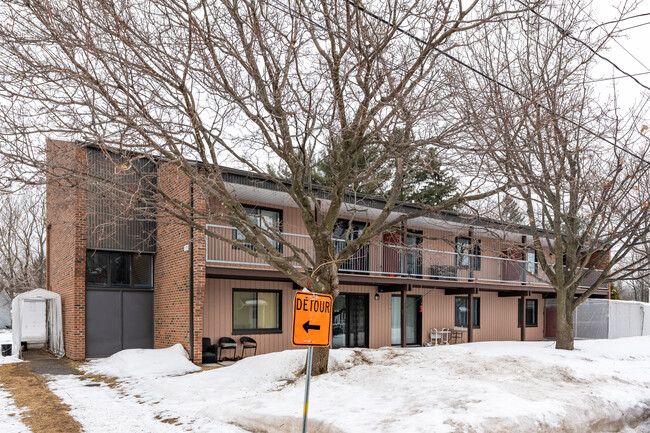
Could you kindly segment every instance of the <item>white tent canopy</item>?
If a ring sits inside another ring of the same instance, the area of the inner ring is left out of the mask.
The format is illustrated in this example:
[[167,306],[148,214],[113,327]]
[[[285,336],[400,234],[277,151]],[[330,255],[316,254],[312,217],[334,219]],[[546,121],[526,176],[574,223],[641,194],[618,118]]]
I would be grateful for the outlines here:
[[38,300],[46,302],[46,312],[44,320],[47,320],[47,344],[50,352],[59,357],[64,356],[65,352],[63,343],[62,320],[62,311],[60,295],[54,292],[42,289],[36,289],[23,293],[15,297],[12,302],[12,332],[13,340],[12,355],[21,357],[22,326],[23,312],[25,305],[25,301],[33,301]]

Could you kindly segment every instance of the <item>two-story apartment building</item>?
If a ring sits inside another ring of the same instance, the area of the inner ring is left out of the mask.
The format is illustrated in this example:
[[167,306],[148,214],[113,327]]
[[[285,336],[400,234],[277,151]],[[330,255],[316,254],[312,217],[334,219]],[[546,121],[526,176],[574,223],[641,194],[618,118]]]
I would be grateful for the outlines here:
[[[136,176],[150,176],[164,193],[197,206],[209,206],[194,190],[190,181],[170,163],[144,160],[137,170],[120,162],[120,153],[108,152],[93,146],[52,140],[48,144],[48,162],[53,169],[47,181],[47,286],[62,295],[64,336],[67,356],[76,359],[106,356],[129,347],[164,347],[181,342],[196,362],[201,362],[201,338],[252,336],[258,342],[258,354],[291,349],[291,314],[294,291],[300,289],[289,278],[244,251],[193,229],[142,204],[142,212],[135,213],[120,204],[120,197],[100,184],[108,172],[114,182],[132,183],[135,190],[140,187]],[[554,334],[553,309],[545,310],[545,300],[555,296],[538,266],[534,250],[527,248],[531,240],[527,227],[484,219],[471,219],[449,212],[414,219],[380,236],[340,265],[340,295],[335,299],[333,315],[333,347],[378,347],[394,345],[421,345],[428,341],[430,328],[464,328],[463,341],[514,340],[538,340]],[[280,227],[285,240],[306,250],[313,249],[297,208],[278,186],[241,170],[224,169],[223,176],[256,224]],[[367,221],[383,207],[380,199],[364,200],[362,213],[358,207],[341,209],[340,227],[331,236],[343,245],[343,230],[352,227],[352,235],[362,232]],[[235,239],[241,234],[234,228],[217,221],[204,221],[210,231]],[[606,286],[595,296],[608,297]],[[66,171],[85,174],[81,177],[67,176]]]

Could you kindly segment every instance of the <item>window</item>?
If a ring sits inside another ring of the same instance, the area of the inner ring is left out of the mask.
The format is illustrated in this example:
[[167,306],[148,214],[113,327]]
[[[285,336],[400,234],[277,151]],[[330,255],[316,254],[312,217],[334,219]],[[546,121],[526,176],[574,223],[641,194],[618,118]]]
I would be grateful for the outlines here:
[[[538,299],[526,299],[526,310],[525,314],[526,318],[526,327],[537,327],[538,325],[537,317],[538,317]],[[521,298],[518,301],[518,327],[521,327]]]
[[153,286],[153,255],[122,252],[90,251],[89,250],[86,257],[86,284],[93,286],[118,287],[131,287],[148,288]]
[[355,221],[339,220],[334,227],[333,232],[333,238],[336,242],[338,252],[345,247],[346,243],[346,239],[353,240],[359,238],[368,224]]
[[132,271],[133,285],[138,286],[151,287],[153,280],[153,256],[151,255],[139,254],[141,255],[133,255],[132,260]]
[[405,263],[405,268],[404,270],[407,274],[422,278],[422,238],[422,231],[408,230],[406,238],[406,248],[404,257]]
[[[265,230],[271,231],[276,230],[281,230],[281,226],[282,214],[281,210],[277,210],[273,209],[244,205],[244,210],[248,213],[251,220],[255,225]],[[237,229],[234,229],[233,238],[242,241],[243,244],[249,248],[253,246],[246,242],[244,234]],[[277,241],[267,237],[270,243],[280,252],[282,245]]]
[[233,289],[232,314],[233,334],[256,333],[281,333],[281,311],[280,302],[281,296],[279,291],[269,291],[238,289]]
[[537,250],[530,248],[526,250],[525,268],[527,272],[533,275],[537,275],[538,271]]
[[[343,220],[339,220],[333,229],[333,239],[336,253],[342,251],[347,246],[347,240],[353,240],[359,238],[368,224],[362,222]],[[366,272],[369,268],[369,245],[364,245],[350,257],[340,264],[339,270],[346,272]]]
[[481,255],[480,240],[476,240],[472,243],[471,238],[461,237],[456,237],[456,265],[462,268],[470,268],[473,270],[481,270]]
[[[455,326],[462,327],[468,327],[468,297],[461,297],[459,296],[455,298]],[[473,310],[472,314],[473,318],[472,324],[474,328],[480,327],[480,298],[473,297]]]
[[98,252],[92,254],[88,251],[86,261],[86,283],[93,285],[108,285],[108,253]]

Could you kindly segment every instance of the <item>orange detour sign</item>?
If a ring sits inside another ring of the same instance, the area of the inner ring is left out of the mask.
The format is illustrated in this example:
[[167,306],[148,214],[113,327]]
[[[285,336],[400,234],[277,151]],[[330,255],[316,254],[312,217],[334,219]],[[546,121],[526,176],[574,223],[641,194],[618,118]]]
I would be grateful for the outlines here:
[[322,347],[331,345],[331,331],[333,300],[331,295],[322,294],[304,291],[300,291],[296,293],[294,302],[293,329],[293,335],[292,342],[294,346],[315,346]]

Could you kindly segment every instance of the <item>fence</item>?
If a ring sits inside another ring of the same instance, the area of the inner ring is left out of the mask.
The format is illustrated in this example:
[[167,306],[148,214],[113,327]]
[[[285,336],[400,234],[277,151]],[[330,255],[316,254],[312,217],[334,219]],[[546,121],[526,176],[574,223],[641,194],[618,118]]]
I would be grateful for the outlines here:
[[[646,335],[650,335],[650,304],[632,301],[621,301],[601,299],[589,299],[576,308],[574,312],[574,334],[575,338],[594,339],[608,339]],[[553,301],[549,299],[546,306],[551,306]]]

